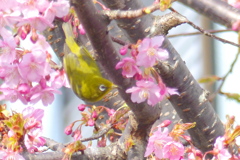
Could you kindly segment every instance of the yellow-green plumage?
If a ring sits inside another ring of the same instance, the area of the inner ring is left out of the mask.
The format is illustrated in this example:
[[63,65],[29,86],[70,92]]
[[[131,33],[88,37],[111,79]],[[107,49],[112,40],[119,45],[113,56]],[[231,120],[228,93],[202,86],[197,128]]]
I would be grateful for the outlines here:
[[78,46],[74,39],[74,35],[73,34],[71,25],[68,23],[64,23],[63,26],[62,26],[66,37],[65,41],[67,45],[70,50],[66,52],[63,60],[65,72],[67,73],[67,76],[70,84],[75,94],[80,98],[86,101],[93,102],[99,101],[100,100],[115,86],[113,83],[102,77],[100,70],[95,61],[92,57],[89,52],[86,48],[82,46]]

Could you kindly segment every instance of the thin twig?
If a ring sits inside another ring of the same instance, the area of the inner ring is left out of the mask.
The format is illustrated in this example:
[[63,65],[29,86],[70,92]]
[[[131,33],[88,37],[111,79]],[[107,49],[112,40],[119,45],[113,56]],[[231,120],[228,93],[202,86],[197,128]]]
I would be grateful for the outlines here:
[[235,43],[219,37],[212,34],[206,31],[200,27],[199,27],[190,21],[186,23],[190,24],[192,27],[193,27],[198,30],[205,35],[211,37],[224,43],[227,43],[237,47],[240,47],[240,45]]
[[[127,45],[130,47],[131,45],[132,44],[127,43],[127,42],[115,37],[111,36],[112,41],[113,41],[119,44],[120,45],[124,46]],[[130,49],[132,48],[129,48],[129,50]]]
[[[199,32],[192,32],[190,33],[185,33],[177,34],[167,35],[168,38],[173,38],[181,36],[185,36],[198,35],[203,33]],[[219,33],[231,31],[233,32],[233,30],[229,29],[225,29],[223,30],[206,30],[206,32],[213,33]]]
[[220,85],[216,91],[212,94],[209,96],[209,101],[211,101],[215,98],[218,93],[222,93],[222,91],[221,91],[223,86],[224,86],[225,83],[227,78],[228,77],[230,73],[232,73],[234,67],[237,61],[240,54],[240,50],[239,49],[238,53],[237,53],[235,58],[231,65],[229,70],[222,79],[222,81]]
[[89,141],[97,139],[101,137],[109,131],[113,126],[112,124],[108,124],[107,126],[102,129],[96,134],[88,138],[81,139],[80,141],[83,142]]
[[126,19],[134,18],[138,18],[144,15],[149,14],[159,9],[160,7],[160,3],[158,3],[154,4],[150,5],[150,6],[135,10],[129,10],[125,11],[121,10],[102,10],[101,13],[102,15],[106,16],[110,19],[121,19],[128,18]]
[[[192,22],[188,20],[186,23],[187,23],[193,27],[194,28],[198,30],[205,35],[220,41],[224,43],[227,43],[237,47],[240,47],[240,45],[230,41],[224,39],[214,35],[206,31],[202,28],[196,25]],[[176,11],[176,10],[171,7],[169,9],[172,11],[177,13],[181,15],[181,14]]]

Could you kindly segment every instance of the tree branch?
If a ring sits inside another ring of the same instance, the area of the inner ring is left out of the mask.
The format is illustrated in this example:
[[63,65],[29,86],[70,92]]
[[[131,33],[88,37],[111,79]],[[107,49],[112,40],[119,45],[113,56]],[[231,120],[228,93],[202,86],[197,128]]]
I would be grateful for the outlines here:
[[237,9],[232,6],[231,6],[226,2],[222,0],[178,0],[182,3],[190,7],[195,10],[199,13],[206,16],[215,22],[223,25],[229,27],[227,28],[232,28],[232,24],[240,19],[240,10]]

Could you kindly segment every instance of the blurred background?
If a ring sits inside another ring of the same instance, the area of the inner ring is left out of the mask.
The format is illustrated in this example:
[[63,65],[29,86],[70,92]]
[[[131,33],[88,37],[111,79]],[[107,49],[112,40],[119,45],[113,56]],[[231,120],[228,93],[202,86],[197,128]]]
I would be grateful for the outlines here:
[[[180,36],[169,39],[184,61],[193,75],[197,80],[210,75],[216,75],[220,77],[224,76],[228,72],[229,68],[237,53],[237,47],[222,43],[200,34],[201,35],[184,36]],[[70,89],[62,88],[62,95],[55,95],[56,99],[52,105],[47,107],[43,107],[41,102],[35,105],[34,107],[38,107],[45,110],[45,113],[43,121],[44,132],[44,136],[54,139],[56,141],[64,143],[72,141],[71,137],[64,134],[65,127],[75,120],[81,119],[81,115],[77,108],[79,104],[84,103],[76,97]],[[227,99],[226,96],[218,95],[213,103],[214,107],[217,111],[221,120],[226,121],[226,115],[234,115],[238,124],[240,124],[240,104],[235,101]],[[180,13],[185,16],[196,25],[200,26],[206,30],[219,29],[227,29],[224,27],[210,22],[207,18],[200,15],[191,9],[184,6],[178,2],[175,2],[172,7]],[[239,72],[240,64],[238,61],[235,67],[234,66],[233,73],[228,77],[222,91],[234,93],[240,93],[240,87],[238,84],[240,80]],[[170,30],[169,35],[189,33],[198,31],[187,24],[182,25]],[[238,43],[237,33],[233,32],[217,33],[216,35],[229,40]],[[214,85],[212,84],[202,84],[202,87],[212,92],[215,91],[219,84]],[[83,137],[88,137],[92,135],[92,127],[85,127],[82,131]],[[20,110],[24,107],[21,102],[17,102],[14,104],[7,104],[12,106],[13,109]],[[153,0],[143,1],[146,6],[152,4]],[[159,12],[161,11],[153,13],[156,15],[162,15],[170,12],[169,11],[165,12]]]

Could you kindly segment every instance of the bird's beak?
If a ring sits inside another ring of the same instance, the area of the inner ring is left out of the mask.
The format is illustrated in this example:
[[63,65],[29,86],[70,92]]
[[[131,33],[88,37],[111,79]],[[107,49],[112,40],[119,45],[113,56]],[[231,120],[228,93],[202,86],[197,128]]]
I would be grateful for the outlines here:
[[114,84],[112,85],[112,89],[119,88],[120,88],[120,87]]

